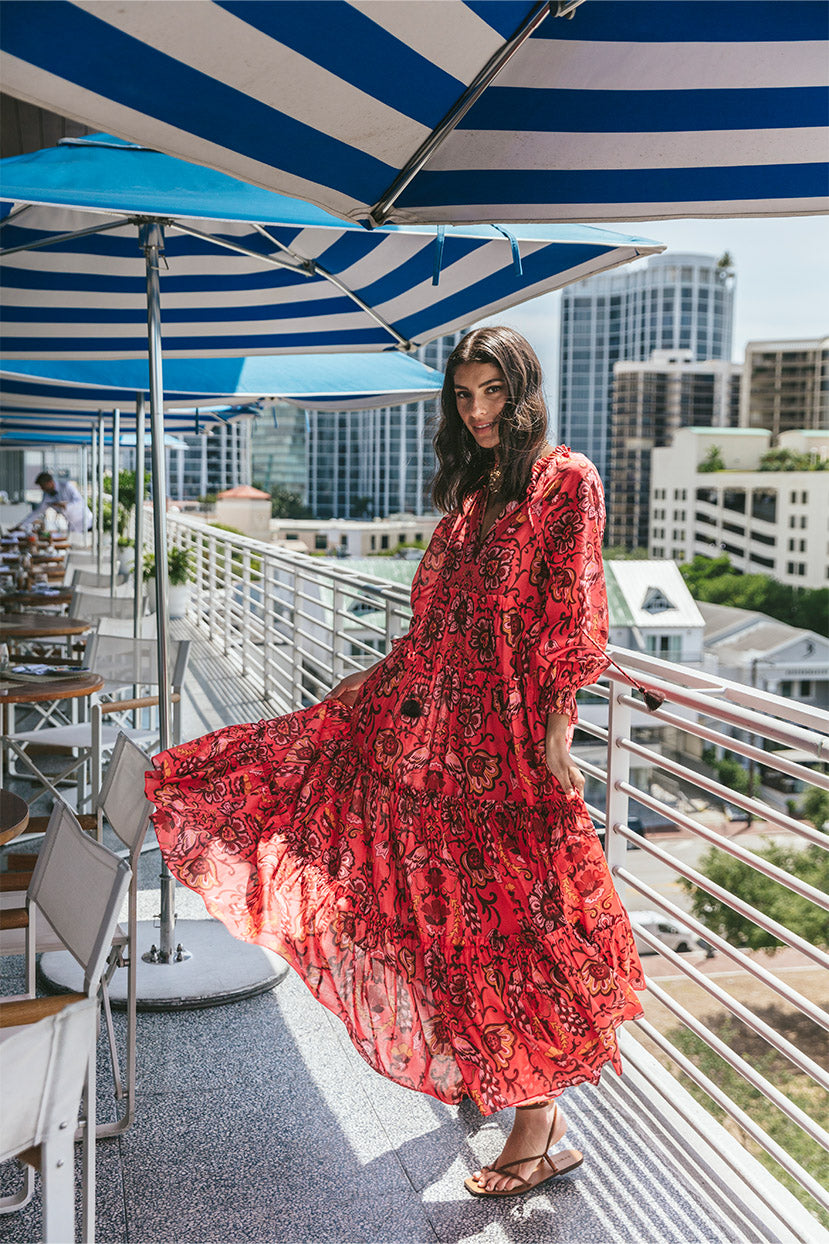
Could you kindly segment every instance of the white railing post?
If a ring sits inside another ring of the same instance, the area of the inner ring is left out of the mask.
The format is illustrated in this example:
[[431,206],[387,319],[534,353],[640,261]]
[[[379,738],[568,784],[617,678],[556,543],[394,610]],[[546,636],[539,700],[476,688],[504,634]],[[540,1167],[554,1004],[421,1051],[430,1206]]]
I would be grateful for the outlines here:
[[293,710],[302,707],[302,656],[299,644],[298,625],[298,605],[297,601],[299,577],[298,568],[294,567],[292,585],[294,602],[291,611],[290,629],[291,633],[291,644],[293,652],[293,659],[291,667],[291,703]]
[[263,699],[269,699],[271,690],[271,650],[274,634],[274,616],[272,594],[272,562],[269,556],[263,555],[261,559],[262,621],[263,628],[262,657]]
[[231,623],[233,588],[233,578],[232,547],[224,537],[222,541],[222,587],[223,609],[223,632],[222,639],[223,655],[228,656],[230,652],[231,642]]
[[243,676],[248,673],[248,657],[249,635],[252,603],[251,598],[251,554],[249,548],[245,548],[242,553],[242,614],[240,622],[241,638],[241,668]]
[[342,589],[335,581],[333,588],[331,635],[330,646],[334,684],[350,671],[346,668],[344,658],[346,654],[344,628],[342,635],[340,630],[343,613],[342,601],[343,597]]
[[[615,830],[618,824],[627,824],[629,803],[629,796],[621,787],[621,783],[628,783],[630,772],[630,753],[623,747],[623,742],[629,739],[632,725],[632,710],[623,700],[629,688],[611,677],[610,683],[611,691],[609,706],[606,773],[607,772],[605,845],[608,865],[613,873],[626,863],[627,840]],[[624,901],[624,888],[621,886],[621,896]]]
[[217,590],[216,565],[216,537],[211,534],[208,538],[208,626],[209,638],[212,644],[215,640],[216,626]]
[[196,539],[195,573],[196,577],[196,596],[195,609],[197,625],[201,628],[203,624],[203,603],[205,592],[204,579],[205,575],[204,552],[204,544],[205,538],[203,532],[198,532]]

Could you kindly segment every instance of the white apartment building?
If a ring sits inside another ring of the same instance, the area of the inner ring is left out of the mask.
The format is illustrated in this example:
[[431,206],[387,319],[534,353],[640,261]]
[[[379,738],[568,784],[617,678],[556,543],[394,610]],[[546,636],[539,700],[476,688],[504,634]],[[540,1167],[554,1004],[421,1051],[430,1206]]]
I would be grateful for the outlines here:
[[394,549],[400,544],[428,544],[442,515],[423,515],[404,514],[369,520],[327,519],[272,519],[270,525],[271,542],[295,551],[353,558],[364,558],[379,555]]
[[[829,583],[829,471],[760,471],[760,460],[771,446],[772,433],[765,429],[735,428],[687,428],[676,431],[672,446],[653,449],[649,531],[650,556],[688,562],[697,554],[714,557],[726,552],[736,570],[765,574],[792,585],[815,588]],[[829,457],[829,432],[781,432],[776,447]],[[712,448],[718,449],[725,470],[705,471],[700,468]]]

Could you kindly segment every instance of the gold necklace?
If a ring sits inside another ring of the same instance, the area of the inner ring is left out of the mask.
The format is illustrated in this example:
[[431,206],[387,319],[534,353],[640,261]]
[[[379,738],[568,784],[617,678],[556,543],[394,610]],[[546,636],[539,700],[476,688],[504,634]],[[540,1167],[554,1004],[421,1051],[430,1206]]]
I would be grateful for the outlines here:
[[502,467],[497,463],[489,472],[488,477],[488,485],[490,491],[497,491],[502,478]]

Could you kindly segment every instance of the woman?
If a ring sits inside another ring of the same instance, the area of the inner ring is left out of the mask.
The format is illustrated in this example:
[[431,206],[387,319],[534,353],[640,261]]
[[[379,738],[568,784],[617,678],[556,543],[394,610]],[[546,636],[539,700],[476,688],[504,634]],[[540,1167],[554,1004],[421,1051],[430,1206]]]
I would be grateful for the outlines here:
[[323,703],[276,720],[227,728],[157,756],[147,784],[161,847],[170,867],[238,937],[276,949],[298,970],[317,997],[343,1019],[357,1048],[373,1067],[398,1082],[455,1104],[469,1095],[484,1115],[516,1105],[514,1128],[498,1161],[465,1182],[474,1195],[514,1195],[581,1163],[577,1151],[546,1155],[567,1127],[553,1100],[569,1085],[596,1080],[607,1061],[620,1070],[615,1028],[641,1012],[634,991],[644,987],[632,936],[581,795],[585,781],[569,755],[577,691],[604,671],[607,616],[600,551],[604,513],[599,477],[586,458],[545,444],[546,418],[538,360],[526,340],[508,328],[486,328],[468,334],[448,359],[436,447],[435,503],[446,512],[412,583],[412,627],[382,662],[344,679]]

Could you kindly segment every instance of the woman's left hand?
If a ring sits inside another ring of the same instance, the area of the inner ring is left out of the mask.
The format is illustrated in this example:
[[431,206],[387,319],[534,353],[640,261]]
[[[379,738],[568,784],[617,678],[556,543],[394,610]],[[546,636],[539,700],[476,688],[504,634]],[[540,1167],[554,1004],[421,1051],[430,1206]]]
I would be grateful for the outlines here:
[[569,719],[563,715],[551,714],[548,720],[545,741],[545,758],[548,769],[561,786],[567,799],[582,797],[585,785],[584,775],[572,760],[566,735]]

